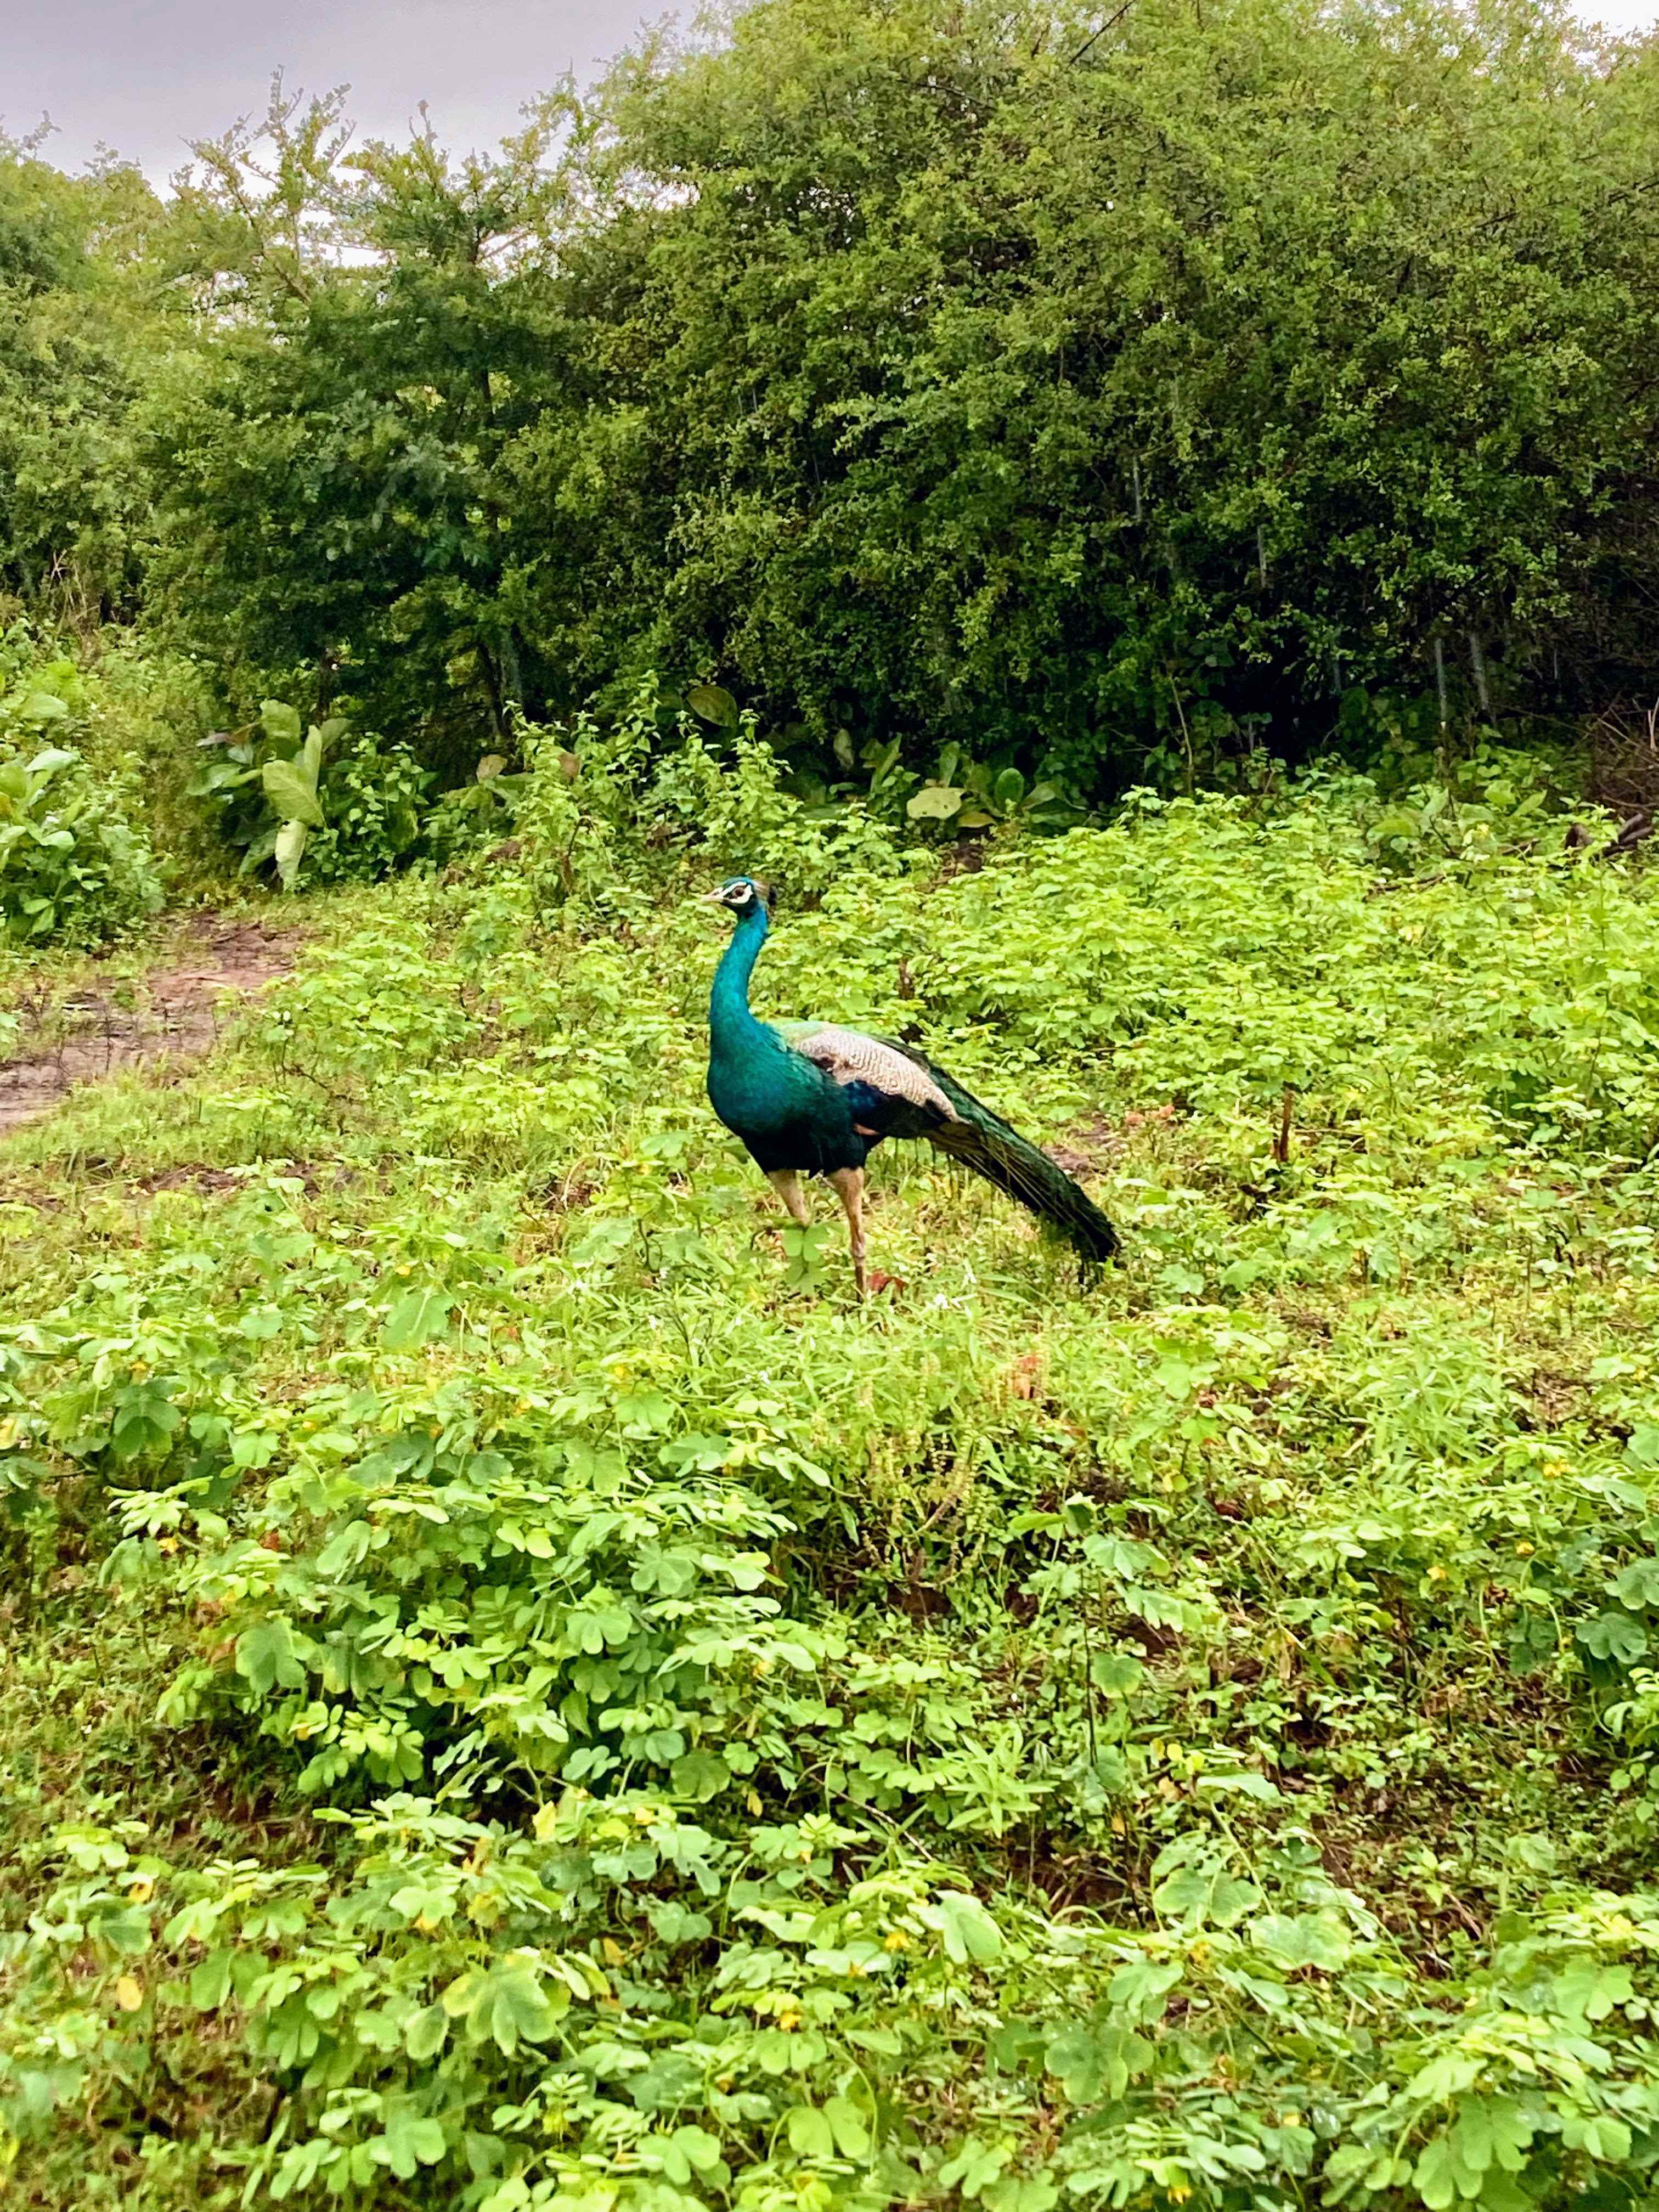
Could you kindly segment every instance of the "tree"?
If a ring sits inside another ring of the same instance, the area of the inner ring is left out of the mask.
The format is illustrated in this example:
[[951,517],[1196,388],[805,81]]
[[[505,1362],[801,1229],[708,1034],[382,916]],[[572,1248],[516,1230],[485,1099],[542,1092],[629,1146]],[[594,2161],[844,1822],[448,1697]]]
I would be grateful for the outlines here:
[[0,591],[45,612],[85,623],[133,611],[138,599],[148,530],[148,502],[130,434],[134,402],[171,343],[173,315],[152,250],[161,209],[137,171],[113,162],[71,179],[39,157],[39,139],[22,143],[0,139]]
[[264,126],[197,148],[197,168],[179,183],[177,234],[200,289],[220,310],[193,378],[154,412],[147,447],[164,491],[161,582],[177,632],[220,655],[230,684],[252,698],[279,672],[289,689],[314,690],[319,711],[356,702],[392,727],[425,726],[430,751],[470,770],[482,717],[495,743],[526,684],[521,638],[500,592],[509,521],[495,486],[501,452],[538,414],[560,367],[561,320],[544,270],[519,250],[546,222],[559,172],[550,160],[567,102],[552,99],[498,159],[449,163],[428,131],[401,149],[378,143],[350,154],[338,94],[302,107],[276,84]]
[[871,740],[1056,765],[1094,788],[1199,769],[1269,732],[1275,750],[1306,750],[1328,735],[1345,690],[1422,692],[1438,658],[1483,705],[1571,709],[1659,672],[1659,652],[1632,613],[1651,589],[1659,285],[1659,48],[1597,46],[1551,0],[1322,5],[1316,0],[1142,0],[1103,19],[1022,0],[760,0],[703,46],[647,42],[585,108],[560,94],[495,161],[449,163],[430,140],[346,153],[337,106],[274,107],[264,138],[223,141],[185,202],[222,319],[187,393],[158,423],[155,454],[177,620],[246,671],[294,670],[454,750],[459,728],[566,708],[643,665],[721,678],[765,711],[802,757]]

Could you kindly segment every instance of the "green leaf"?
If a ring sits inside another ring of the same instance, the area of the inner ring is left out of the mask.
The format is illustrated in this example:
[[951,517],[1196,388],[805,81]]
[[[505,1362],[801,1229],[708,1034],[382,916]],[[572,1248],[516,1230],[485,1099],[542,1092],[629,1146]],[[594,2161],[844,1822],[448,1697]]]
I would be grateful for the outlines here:
[[309,835],[309,830],[303,821],[288,820],[282,824],[276,835],[273,849],[279,878],[285,890],[293,890]]
[[305,1685],[305,1670],[293,1650],[291,1624],[284,1618],[277,1618],[260,1622],[238,1638],[235,1649],[235,1667],[256,1695],[264,1695],[276,1687],[298,1689]]
[[152,1938],[152,1926],[149,1913],[139,1906],[128,1905],[100,1912],[90,1923],[96,1936],[124,1956],[138,1956],[149,1949]]
[[1631,2130],[1626,2124],[1612,2115],[1601,2113],[1575,2124],[1570,2121],[1564,2130],[1565,2139],[1573,2147],[1581,2148],[1595,2160],[1609,2164],[1623,2164],[1630,2158],[1632,2144]]
[[966,2137],[954,2156],[939,2169],[938,2179],[942,2188],[959,2188],[964,2199],[973,2203],[994,2182],[1013,2156],[1012,2146],[1006,2142],[988,2145],[972,2135]]
[[1333,1913],[1310,1913],[1292,1916],[1273,1914],[1261,1916],[1250,1923],[1249,1934],[1252,1943],[1291,1970],[1310,1967],[1334,1972],[1346,1963],[1352,1950],[1352,1941],[1345,1924]]
[[696,683],[688,687],[684,696],[687,705],[702,720],[713,725],[726,726],[734,726],[738,719],[737,704],[732,695],[720,686],[704,683]]
[[907,803],[907,816],[915,820],[946,820],[957,814],[962,806],[965,793],[959,787],[930,784],[915,793]]
[[1018,769],[1011,767],[1004,769],[998,775],[994,784],[992,794],[994,804],[1001,811],[1007,812],[1018,807],[1026,794],[1025,779]]
[[492,1972],[484,1996],[474,2008],[475,2020],[481,2007],[488,2004],[488,2031],[504,2056],[513,2057],[520,2041],[544,2042],[556,2030],[557,2021],[568,2004],[568,1992],[558,1991],[562,2002],[551,2003],[531,1971],[525,1967],[509,1967]]
[[1115,2011],[1121,2012],[1137,2025],[1146,2025],[1158,2019],[1166,2011],[1169,1995],[1182,1980],[1182,1966],[1178,1963],[1157,1964],[1145,1958],[1128,1960],[1115,1971],[1108,1989],[1109,2000]]
[[404,2033],[405,2047],[410,2058],[419,2063],[433,2058],[442,2049],[448,2033],[449,2019],[444,2004],[439,2001],[416,2013],[408,2022]]
[[317,1556],[317,1569],[319,1576],[336,1577],[347,1572],[363,1560],[369,1550],[373,1535],[372,1527],[368,1522],[359,1519],[349,1522],[337,1531]]
[[62,699],[52,694],[38,690],[27,693],[16,711],[21,720],[39,726],[68,718],[71,710]]
[[447,2146],[441,2122],[403,2110],[388,2118],[384,2135],[369,2140],[369,2156],[388,2167],[395,2177],[406,2181],[414,2178],[419,2165],[434,2166],[444,2159]]
[[1613,1586],[1614,1593],[1631,1611],[1659,1610],[1659,1558],[1649,1557],[1629,1563],[1617,1577]]
[[829,2160],[835,2155],[836,2143],[831,2123],[824,2112],[809,2106],[795,2106],[786,2115],[786,2130],[791,2148],[801,2157]]
[[1046,2069],[1060,2079],[1069,2101],[1080,2105],[1095,2102],[1102,2097],[1121,2098],[1131,2077],[1143,2072],[1156,2055],[1152,2043],[1125,2027],[1112,2023],[1076,2026],[1064,2031],[1049,2044],[1045,2058]]
[[1261,1891],[1254,1884],[1236,1879],[1219,1869],[1182,1868],[1161,1882],[1153,1892],[1153,1902],[1159,1911],[1172,1918],[1188,1918],[1226,1927],[1261,1902]]
[[986,1964],[997,1958],[1002,1951],[1002,1937],[994,1921],[975,1897],[954,1891],[943,1891],[938,1896],[938,1906],[942,1919],[945,1946],[948,1956],[957,1964]]
[[1631,2003],[1636,1994],[1634,1978],[1628,1965],[1588,1955],[1574,1960],[1554,1978],[1555,2002],[1559,2011],[1571,2017],[1597,2021],[1607,2019],[1613,2011]]
[[1495,2166],[1515,2173],[1525,2167],[1527,2151],[1536,2130],[1534,2120],[1516,2100],[1509,2097],[1471,2098],[1463,2103],[1450,2132],[1450,2142],[1456,2158],[1468,2175],[1484,2175]]
[[269,827],[252,842],[238,870],[239,876],[249,874],[271,859],[275,852],[282,825]]
[[190,2002],[198,2012],[214,2011],[222,2005],[230,1990],[233,1954],[229,1949],[219,1949],[198,1963],[192,1971],[189,1981]]
[[405,1292],[391,1306],[380,1338],[386,1351],[396,1352],[414,1349],[445,1334],[454,1300],[430,1285]]
[[1577,1627],[1577,1638],[1595,1656],[1629,1667],[1643,1657],[1650,1646],[1646,1628],[1627,1613],[1608,1610]]
[[717,1755],[701,1750],[694,1750],[676,1759],[670,1771],[675,1795],[705,1802],[720,1795],[731,1783],[731,1771],[725,1760]]
[[1276,1786],[1265,1777],[1248,1769],[1240,1769],[1233,1771],[1208,1773],[1199,1778],[1196,1786],[1200,1790],[1226,1791],[1249,1796],[1263,1802],[1279,1802],[1281,1794]]
[[721,2147],[719,2138],[706,2130],[694,2124],[686,2124],[675,2128],[669,2140],[674,2153],[684,2160],[687,2168],[706,2174],[713,2173],[721,2164]]
[[317,798],[313,777],[310,779],[295,762],[274,760],[266,762],[261,770],[261,783],[275,811],[285,821],[295,821],[316,829],[324,826],[325,818]]
[[1059,2188],[1045,2172],[1030,2174],[1004,2177],[988,2184],[981,2192],[981,2201],[990,2212],[1051,2212],[1060,2197]]
[[1133,1693],[1144,1677],[1143,1663],[1127,1653],[1095,1653],[1091,1664],[1091,1678],[1096,1687],[1111,1695],[1126,1697]]
[[301,715],[293,706],[280,702],[267,700],[261,703],[260,724],[265,736],[275,742],[290,744],[297,747],[301,739],[302,726]]
[[826,2100],[822,2111],[833,2132],[836,2148],[844,2158],[862,2160],[871,2149],[871,2136],[865,2116],[853,2101],[846,2095],[835,2095]]
[[1413,2178],[1422,2201],[1433,2212],[1445,2212],[1458,2195],[1456,2182],[1458,2164],[1447,2136],[1442,2135],[1432,2139],[1420,2154],[1416,2162]]

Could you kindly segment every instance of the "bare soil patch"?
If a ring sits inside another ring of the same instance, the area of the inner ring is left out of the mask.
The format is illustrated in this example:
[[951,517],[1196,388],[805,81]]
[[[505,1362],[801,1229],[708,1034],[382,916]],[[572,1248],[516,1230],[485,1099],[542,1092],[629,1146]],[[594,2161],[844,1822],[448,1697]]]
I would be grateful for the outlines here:
[[205,913],[190,920],[178,963],[157,969],[141,979],[137,1007],[123,1007],[94,989],[55,1010],[52,1019],[58,1035],[0,1066],[0,1136],[51,1110],[81,1085],[103,1080],[126,1067],[201,1057],[217,1043],[229,1008],[227,999],[240,1000],[289,970],[299,940],[297,933],[255,920],[232,920]]

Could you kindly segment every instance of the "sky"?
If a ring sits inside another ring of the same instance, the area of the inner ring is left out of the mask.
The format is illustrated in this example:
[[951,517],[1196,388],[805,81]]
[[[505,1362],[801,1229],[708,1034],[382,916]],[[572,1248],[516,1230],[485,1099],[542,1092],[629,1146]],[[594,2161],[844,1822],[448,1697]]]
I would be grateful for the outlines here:
[[[672,0],[0,0],[0,128],[21,137],[49,114],[57,129],[40,150],[71,171],[92,158],[100,142],[139,163],[158,185],[185,161],[190,138],[219,135],[244,113],[262,114],[272,70],[283,68],[289,88],[318,94],[344,82],[352,87],[347,109],[363,137],[403,135],[422,100],[428,101],[441,138],[454,150],[491,146],[518,125],[520,104],[572,70],[585,81],[632,40],[642,20],[672,12]],[[1621,28],[1644,28],[1659,16],[1659,0],[1584,0],[1579,12]]]
[[347,108],[362,137],[402,136],[424,99],[442,140],[453,148],[491,147],[520,125],[520,105],[573,70],[585,81],[632,40],[642,22],[674,12],[671,0],[0,0],[0,127],[15,137],[30,133],[46,112],[57,128],[40,149],[45,157],[72,171],[92,157],[100,142],[137,162],[160,185],[186,160],[190,139],[218,136],[244,113],[263,114],[272,71],[283,69],[289,88],[319,94],[344,82],[353,88]]

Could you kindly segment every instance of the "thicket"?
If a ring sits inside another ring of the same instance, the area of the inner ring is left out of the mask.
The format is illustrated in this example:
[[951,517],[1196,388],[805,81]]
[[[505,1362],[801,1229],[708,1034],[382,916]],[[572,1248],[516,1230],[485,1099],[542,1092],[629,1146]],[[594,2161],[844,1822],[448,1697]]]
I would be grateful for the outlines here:
[[763,0],[702,46],[649,42],[591,97],[556,91],[498,156],[450,161],[433,139],[353,148],[338,104],[276,99],[265,125],[208,144],[165,207],[124,170],[70,183],[17,149],[0,169],[0,577],[32,610],[123,611],[206,672],[222,727],[248,726],[270,697],[408,747],[437,788],[460,785],[519,730],[661,675],[665,695],[713,680],[756,710],[805,781],[866,788],[891,762],[931,770],[939,745],[1093,801],[1135,782],[1188,785],[1262,749],[1291,758],[1482,721],[1524,743],[1573,734],[1587,716],[1659,693],[1659,63],[1651,41],[1601,46],[1556,7],[1139,2],[1105,18],[977,1]]

